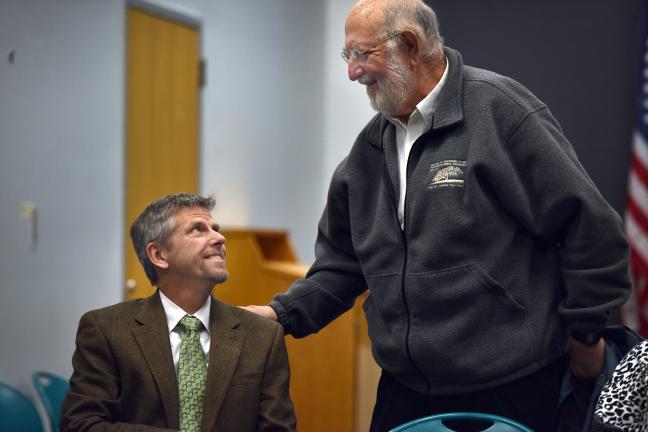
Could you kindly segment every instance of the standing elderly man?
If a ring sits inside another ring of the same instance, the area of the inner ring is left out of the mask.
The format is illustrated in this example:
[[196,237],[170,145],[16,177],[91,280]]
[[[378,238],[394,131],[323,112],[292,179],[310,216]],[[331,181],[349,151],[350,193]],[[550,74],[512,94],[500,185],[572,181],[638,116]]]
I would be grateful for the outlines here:
[[415,418],[446,411],[475,411],[502,415],[520,421],[536,431],[557,431],[559,387],[567,366],[582,380],[595,378],[603,365],[604,344],[599,335],[612,309],[622,304],[629,294],[628,247],[623,235],[620,218],[606,202],[584,170],[558,124],[545,105],[517,81],[465,65],[459,52],[443,46],[434,11],[419,0],[360,0],[346,19],[344,57],[350,79],[364,85],[372,105],[379,113],[363,128],[350,152],[333,175],[316,242],[316,260],[304,280],[297,281],[286,293],[278,294],[269,306],[249,306],[250,310],[279,321],[287,332],[299,338],[317,331],[351,307],[359,294],[370,290],[364,306],[375,359],[382,369],[371,431],[384,431]]
[[189,194],[164,196],[150,204],[130,227],[133,245],[149,279],[159,289],[151,297],[119,304],[85,314],[80,321],[73,360],[74,372],[70,381],[70,388],[63,405],[61,430],[66,431],[217,431],[222,432],[295,431],[295,418],[289,394],[289,368],[282,328],[278,324],[220,302],[209,295],[214,286],[227,280],[225,241],[210,213],[215,200]]

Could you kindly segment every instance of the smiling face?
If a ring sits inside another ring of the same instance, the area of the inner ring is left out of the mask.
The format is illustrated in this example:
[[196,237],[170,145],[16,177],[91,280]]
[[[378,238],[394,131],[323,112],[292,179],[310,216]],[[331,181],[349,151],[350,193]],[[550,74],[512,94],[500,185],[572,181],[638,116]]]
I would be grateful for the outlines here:
[[[399,49],[389,48],[398,38],[393,39],[372,49],[360,59],[352,58],[348,63],[348,78],[366,86],[366,90],[372,106],[376,110],[395,117],[407,115],[413,110],[410,101],[411,97],[409,89],[413,82],[413,74]],[[349,50],[356,49],[363,51],[379,43],[381,17],[379,9],[366,7],[360,4],[351,10],[345,25],[345,48]]]
[[367,92],[371,105],[373,109],[395,117],[398,117],[410,114],[407,112],[408,88],[408,83],[412,82],[412,77],[411,72],[396,53],[390,53],[386,62],[384,75],[381,79],[367,73],[357,80],[360,84],[365,84],[373,82],[375,83],[367,86]]
[[209,210],[201,207],[184,207],[175,214],[176,225],[167,243],[162,248],[166,263],[166,277],[188,285],[203,282],[211,287],[226,280],[228,276],[226,265],[225,237],[218,232],[220,228],[213,219]]

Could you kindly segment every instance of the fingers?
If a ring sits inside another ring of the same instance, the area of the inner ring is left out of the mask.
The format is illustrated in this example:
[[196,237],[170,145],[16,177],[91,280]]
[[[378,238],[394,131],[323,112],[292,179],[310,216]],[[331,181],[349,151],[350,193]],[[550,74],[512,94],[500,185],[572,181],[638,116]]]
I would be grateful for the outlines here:
[[277,316],[275,310],[269,306],[250,305],[246,306],[238,306],[247,311],[275,321],[277,321]]

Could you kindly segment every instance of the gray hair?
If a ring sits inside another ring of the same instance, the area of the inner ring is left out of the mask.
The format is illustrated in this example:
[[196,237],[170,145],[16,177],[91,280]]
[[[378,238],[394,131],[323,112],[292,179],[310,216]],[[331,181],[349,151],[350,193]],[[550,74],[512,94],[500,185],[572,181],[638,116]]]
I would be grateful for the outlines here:
[[188,193],[180,193],[161,197],[149,204],[131,225],[130,234],[135,251],[151,284],[156,285],[158,278],[154,266],[148,256],[146,248],[149,243],[154,242],[166,245],[176,225],[175,215],[178,211],[184,208],[201,207],[211,211],[215,204],[215,200],[212,196],[204,197]]
[[[404,1],[400,2],[393,2],[383,10],[383,19],[382,28],[384,33],[383,38],[396,34],[405,29],[409,29],[416,33],[421,43],[421,53],[422,57],[428,60],[432,60],[441,58],[443,54],[443,38],[440,34],[438,20],[436,14],[433,9],[422,1]],[[398,39],[388,41],[386,44],[388,48],[393,50],[398,44]]]

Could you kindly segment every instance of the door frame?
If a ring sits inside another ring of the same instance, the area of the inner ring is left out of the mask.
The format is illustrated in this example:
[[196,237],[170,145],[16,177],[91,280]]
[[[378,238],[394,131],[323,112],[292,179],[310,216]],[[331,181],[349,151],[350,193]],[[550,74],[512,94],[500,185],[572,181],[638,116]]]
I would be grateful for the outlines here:
[[135,8],[154,15],[184,24],[197,29],[200,35],[200,51],[202,54],[202,20],[198,15],[194,15],[184,11],[180,11],[176,9],[172,9],[166,5],[160,5],[151,0],[127,0],[126,5],[126,9],[131,8]]
[[160,4],[153,0],[126,0],[123,15],[124,28],[123,53],[123,85],[122,89],[123,101],[123,125],[122,152],[123,156],[122,165],[122,209],[121,213],[122,223],[122,240],[121,244],[122,256],[121,263],[122,267],[121,288],[122,301],[128,300],[127,293],[127,253],[126,248],[131,247],[130,243],[125,235],[129,222],[126,218],[127,196],[127,163],[126,159],[128,140],[128,130],[127,126],[128,118],[127,94],[128,72],[127,58],[128,46],[128,9],[134,9],[193,28],[198,32],[198,55],[200,63],[200,84],[198,95],[197,119],[198,123],[197,138],[197,189],[200,194],[203,176],[202,171],[202,162],[204,150],[203,145],[203,95],[202,90],[206,85],[206,64],[204,54],[204,47],[203,20],[198,12],[183,10],[168,4]]

